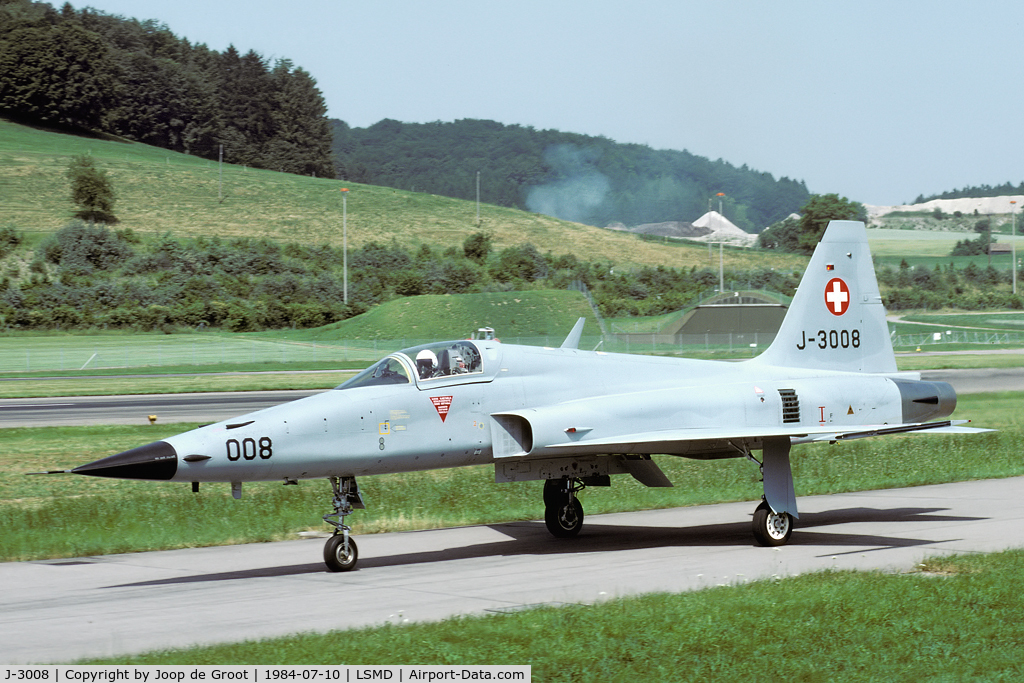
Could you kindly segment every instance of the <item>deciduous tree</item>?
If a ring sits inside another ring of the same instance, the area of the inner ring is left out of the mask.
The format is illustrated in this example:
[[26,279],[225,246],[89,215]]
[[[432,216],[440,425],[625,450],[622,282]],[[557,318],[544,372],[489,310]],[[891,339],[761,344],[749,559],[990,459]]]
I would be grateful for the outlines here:
[[802,253],[811,254],[821,238],[830,220],[866,220],[866,211],[862,205],[833,193],[824,195],[812,195],[808,201],[800,210],[800,233],[798,241],[798,248]]
[[71,183],[71,199],[80,209],[75,216],[88,220],[105,223],[114,223],[118,221],[112,212],[115,200],[113,186],[106,172],[97,168],[91,155],[78,155],[73,157],[68,167],[67,176]]

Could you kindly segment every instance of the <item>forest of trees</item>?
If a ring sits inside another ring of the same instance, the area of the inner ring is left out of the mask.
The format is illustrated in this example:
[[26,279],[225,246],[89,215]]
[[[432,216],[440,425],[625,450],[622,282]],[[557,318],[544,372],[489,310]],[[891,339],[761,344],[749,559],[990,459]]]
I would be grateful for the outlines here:
[[1024,181],[1016,186],[1008,182],[1000,185],[992,186],[985,184],[977,186],[967,186],[962,189],[958,189],[928,196],[920,195],[914,200],[914,204],[922,203],[936,199],[952,199],[1024,195]]
[[58,10],[46,3],[23,0],[0,0],[0,113],[25,122],[116,135],[144,143],[216,160],[222,144],[226,162],[301,174],[333,177],[330,130],[323,98],[311,75],[285,58],[270,64],[253,50],[241,55],[233,46],[221,53],[177,37],[163,24],[110,15],[90,9],[76,10],[68,3]]
[[620,222],[630,226],[663,221],[694,221],[722,200],[725,215],[739,227],[754,233],[796,211],[810,198],[805,183],[728,164],[722,160],[712,161],[685,151],[655,150],[644,145],[616,143],[610,139],[480,120],[411,124],[386,119],[366,128],[352,128],[342,121],[332,120],[334,160],[339,176],[350,181],[388,186],[470,200],[476,197],[476,176],[480,172],[480,195],[483,202],[527,210],[599,226]]

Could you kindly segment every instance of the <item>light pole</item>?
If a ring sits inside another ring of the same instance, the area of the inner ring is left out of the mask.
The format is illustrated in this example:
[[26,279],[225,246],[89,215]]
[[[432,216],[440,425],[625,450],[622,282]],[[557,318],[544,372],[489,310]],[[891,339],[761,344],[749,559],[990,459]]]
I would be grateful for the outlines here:
[[1016,286],[1017,274],[1017,264],[1015,250],[1015,210],[1016,200],[1011,200],[1011,215],[1012,219],[1011,238],[1011,248],[1012,260],[1011,264],[1012,276],[1012,291],[1015,296],[1018,288]]
[[346,306],[348,302],[347,271],[347,198],[348,188],[340,188],[343,196],[343,302]]

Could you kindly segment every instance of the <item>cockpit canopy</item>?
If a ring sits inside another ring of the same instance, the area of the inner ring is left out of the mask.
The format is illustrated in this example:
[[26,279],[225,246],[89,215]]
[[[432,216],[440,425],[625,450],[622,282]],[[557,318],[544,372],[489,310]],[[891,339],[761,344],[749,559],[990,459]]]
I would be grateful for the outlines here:
[[336,389],[348,389],[360,387],[394,384],[407,384],[414,379],[419,382],[426,382],[442,378],[449,378],[483,373],[483,365],[481,353],[473,342],[465,340],[461,341],[435,343],[409,348],[388,356],[340,385]]

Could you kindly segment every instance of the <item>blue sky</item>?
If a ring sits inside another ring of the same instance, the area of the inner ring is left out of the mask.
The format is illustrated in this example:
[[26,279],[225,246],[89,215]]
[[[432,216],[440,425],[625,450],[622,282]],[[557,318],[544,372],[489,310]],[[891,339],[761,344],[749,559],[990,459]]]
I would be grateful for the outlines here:
[[71,5],[165,23],[176,34],[221,51],[231,43],[243,53],[253,49],[271,61],[286,57],[312,74],[326,98],[330,116],[362,128],[387,117],[412,123],[477,118],[607,137],[620,142],[678,149],[806,182],[812,193],[837,193],[868,204],[893,204],[968,185],[1024,182],[1024,145],[1020,133],[1024,102],[1024,3],[979,1],[742,2],[518,0],[514,2],[281,0],[94,0]]

